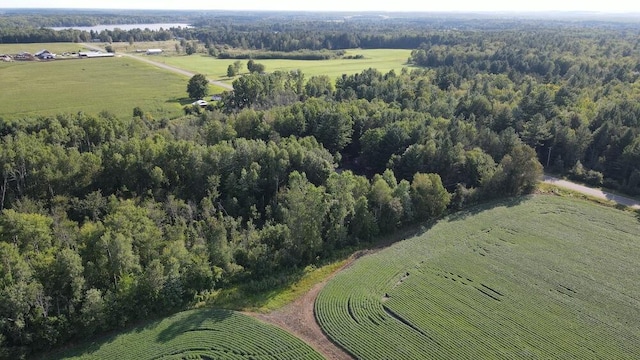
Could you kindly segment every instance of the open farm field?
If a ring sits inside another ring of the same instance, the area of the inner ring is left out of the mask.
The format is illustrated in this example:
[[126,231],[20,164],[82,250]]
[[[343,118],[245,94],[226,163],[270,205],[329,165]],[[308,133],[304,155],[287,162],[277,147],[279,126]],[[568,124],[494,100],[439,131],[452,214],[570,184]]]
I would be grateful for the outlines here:
[[[60,60],[42,62],[22,62],[0,63],[0,84],[4,90],[0,92],[0,118],[11,119],[42,115],[54,115],[60,113],[75,113],[81,111],[88,113],[96,113],[106,110],[118,116],[131,116],[133,108],[137,106],[155,118],[172,118],[182,114],[182,106],[188,102],[186,91],[187,78],[126,57],[116,58]],[[45,44],[38,44],[39,49]]]
[[[256,60],[257,63],[264,64],[267,72],[301,70],[307,79],[312,76],[325,75],[334,80],[344,74],[355,74],[372,67],[383,73],[393,70],[399,72],[403,67],[407,67],[406,62],[410,55],[411,50],[385,49],[373,49],[369,50],[353,49],[346,52],[347,56],[363,55],[364,59],[303,60],[269,59]],[[237,60],[231,59],[218,59],[208,56],[199,54],[188,56],[184,55],[178,56],[153,56],[153,60],[190,71],[204,74],[210,78],[229,83],[233,80],[226,76],[228,66]],[[240,60],[243,64],[242,71],[246,72],[246,60]]]
[[149,49],[159,49],[163,50],[163,55],[179,55],[176,51],[176,45],[180,45],[180,42],[176,40],[168,40],[164,41],[153,41],[135,42],[131,44],[127,42],[114,42],[110,44],[106,43],[98,43],[94,45],[104,47],[107,45],[111,45],[116,53],[128,53],[132,54],[139,52],[143,54]]
[[201,309],[179,313],[172,316],[93,343],[85,347],[76,348],[72,352],[56,355],[55,359],[99,359],[103,360],[138,359],[226,359],[323,359],[320,355],[308,345],[281,329],[236,312],[224,310]]
[[88,49],[84,48],[81,44],[75,43],[24,43],[12,44],[8,43],[0,44],[0,54],[16,54],[22,52],[28,52],[32,54],[45,49],[55,54],[62,54],[66,52],[73,53],[71,52],[87,51]]
[[365,359],[634,359],[640,354],[640,275],[636,263],[640,256],[640,219],[636,214],[572,199],[540,195],[478,208],[442,220],[422,234],[360,259],[329,282],[319,295],[315,304],[316,318],[326,333],[355,357]]

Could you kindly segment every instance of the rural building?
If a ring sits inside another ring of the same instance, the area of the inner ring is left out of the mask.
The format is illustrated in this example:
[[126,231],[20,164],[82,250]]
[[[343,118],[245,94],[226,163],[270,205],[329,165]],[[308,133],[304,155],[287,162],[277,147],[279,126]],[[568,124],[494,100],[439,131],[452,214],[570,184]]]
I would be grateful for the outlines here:
[[25,61],[35,60],[35,57],[31,54],[27,52],[22,52],[14,56],[15,61],[16,60],[20,60]]
[[56,55],[57,54],[54,54],[45,49],[42,50],[34,54],[34,56],[42,60],[47,60],[54,59]]
[[164,51],[161,49],[149,49],[146,51],[146,55],[151,55],[160,54]]
[[114,57],[114,53],[106,53],[99,51],[92,51],[88,52],[79,52],[78,54],[80,58],[90,58],[109,57]]

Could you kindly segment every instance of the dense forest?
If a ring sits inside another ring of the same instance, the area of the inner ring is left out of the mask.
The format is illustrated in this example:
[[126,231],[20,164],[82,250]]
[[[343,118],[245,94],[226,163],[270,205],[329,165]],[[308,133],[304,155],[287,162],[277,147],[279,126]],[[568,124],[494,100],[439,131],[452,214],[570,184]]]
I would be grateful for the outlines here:
[[0,122],[0,358],[21,358],[155,316],[167,314],[209,299],[214,289],[240,284],[249,290],[262,291],[287,281],[290,275],[308,265],[321,263],[410,224],[423,223],[482,201],[532,192],[543,168],[594,184],[604,185],[635,194],[640,193],[640,69],[639,28],[579,23],[512,25],[502,19],[474,30],[425,29],[424,22],[404,20],[397,28],[380,28],[379,20],[358,20],[358,25],[317,22],[311,26],[307,18],[292,24],[206,24],[174,33],[210,45],[279,51],[334,49],[352,47],[409,47],[414,50],[403,71],[382,73],[374,68],[333,80],[325,76],[306,77],[301,71],[254,73],[237,78],[217,106],[187,108],[188,115],[177,119],[153,119],[132,103],[132,117],[118,119],[107,112],[97,114],[75,113]]

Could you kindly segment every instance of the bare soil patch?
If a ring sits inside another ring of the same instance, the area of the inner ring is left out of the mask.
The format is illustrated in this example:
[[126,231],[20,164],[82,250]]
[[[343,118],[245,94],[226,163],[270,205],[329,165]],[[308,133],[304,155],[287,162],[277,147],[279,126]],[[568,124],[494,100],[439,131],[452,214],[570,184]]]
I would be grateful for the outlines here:
[[328,359],[341,360],[349,360],[354,358],[336,344],[329,339],[322,330],[316,321],[314,311],[314,303],[319,293],[325,285],[335,274],[351,265],[356,259],[375,250],[369,250],[365,251],[358,251],[351,256],[344,266],[337,270],[323,281],[317,284],[309,291],[304,295],[293,302],[282,308],[266,314],[250,313],[244,313],[284,329],[306,342]]

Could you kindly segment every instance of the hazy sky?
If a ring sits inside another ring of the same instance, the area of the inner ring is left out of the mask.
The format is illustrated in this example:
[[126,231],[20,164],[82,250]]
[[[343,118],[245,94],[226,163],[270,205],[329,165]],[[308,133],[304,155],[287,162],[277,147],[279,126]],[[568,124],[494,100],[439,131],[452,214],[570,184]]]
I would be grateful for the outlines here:
[[634,0],[610,0],[606,1],[580,0],[540,0],[528,1],[512,0],[508,1],[500,0],[367,0],[292,0],[248,0],[204,1],[184,0],[180,1],[156,0],[109,0],[105,1],[67,0],[1,0],[0,8],[106,8],[129,9],[185,9],[234,10],[254,9],[259,10],[287,10],[364,11],[368,10],[373,11],[546,11],[550,10],[569,11],[630,12],[640,12],[640,1]]

